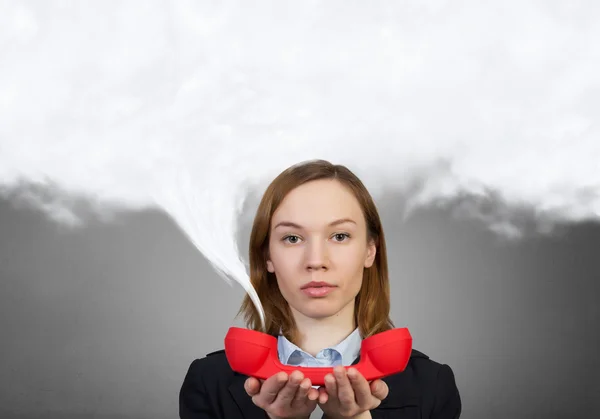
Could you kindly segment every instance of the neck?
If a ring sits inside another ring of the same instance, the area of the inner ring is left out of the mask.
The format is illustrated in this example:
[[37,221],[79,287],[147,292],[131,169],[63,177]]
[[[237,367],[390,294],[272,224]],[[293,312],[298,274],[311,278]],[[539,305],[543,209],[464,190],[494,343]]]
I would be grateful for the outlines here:
[[354,331],[356,327],[354,320],[354,301],[338,313],[330,317],[322,318],[313,318],[307,317],[298,312],[294,312],[294,316],[298,333],[297,342],[293,342],[303,350],[314,356],[325,348],[334,346],[340,343]]

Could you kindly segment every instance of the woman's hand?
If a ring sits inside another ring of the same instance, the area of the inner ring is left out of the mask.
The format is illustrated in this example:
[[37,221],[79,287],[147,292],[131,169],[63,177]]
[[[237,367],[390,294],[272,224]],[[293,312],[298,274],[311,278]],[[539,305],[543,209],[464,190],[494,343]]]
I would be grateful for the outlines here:
[[336,366],[333,374],[327,374],[325,378],[325,387],[320,387],[318,403],[325,414],[327,418],[335,419],[342,418],[353,418],[378,407],[382,401],[387,397],[389,390],[387,384],[381,380],[375,380],[370,383],[354,368],[349,368],[347,372],[344,367]]
[[293,371],[289,376],[285,372],[281,372],[272,376],[266,380],[259,380],[253,377],[248,378],[245,383],[245,389],[248,395],[252,397],[253,403],[264,410],[271,419],[296,418],[307,419],[316,407],[317,401],[319,394],[318,390],[312,387],[310,379],[304,377],[300,371]]

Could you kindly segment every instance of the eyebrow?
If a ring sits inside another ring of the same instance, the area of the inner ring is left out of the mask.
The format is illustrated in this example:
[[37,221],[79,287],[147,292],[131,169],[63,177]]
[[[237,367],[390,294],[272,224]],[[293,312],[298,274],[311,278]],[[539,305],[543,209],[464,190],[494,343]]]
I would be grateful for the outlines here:
[[[288,221],[282,221],[277,224],[273,229],[277,229],[279,227],[290,227],[300,229],[304,228],[298,224]],[[351,223],[355,224],[357,223],[353,220],[349,218],[342,218],[329,223],[329,226],[333,226],[345,223]]]

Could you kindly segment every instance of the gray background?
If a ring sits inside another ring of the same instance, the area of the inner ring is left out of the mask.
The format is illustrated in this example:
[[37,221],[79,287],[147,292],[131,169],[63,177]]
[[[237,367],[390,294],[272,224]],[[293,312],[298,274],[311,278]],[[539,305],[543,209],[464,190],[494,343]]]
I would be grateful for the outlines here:
[[[178,391],[191,360],[222,347],[222,340],[235,315],[243,294],[241,287],[227,285],[165,215],[153,211],[120,216],[110,225],[91,220],[78,231],[48,221],[39,212],[0,201],[0,331],[0,418],[177,418]],[[392,287],[393,318],[397,325],[410,327],[416,347],[436,360],[453,366],[463,400],[463,418],[557,418],[596,417],[600,416],[598,343],[600,312],[598,305],[600,267],[596,252],[600,241],[600,226],[589,224],[566,227],[547,237],[529,235],[519,242],[505,242],[485,229],[481,223],[453,217],[451,209],[423,210],[404,222],[401,217],[402,197],[389,193],[378,202],[388,239]],[[250,219],[257,203],[249,202],[243,215],[240,237],[245,255]]]
[[[67,229],[72,194],[113,201],[126,210],[153,204],[158,185],[177,193],[181,184],[173,176],[183,167],[195,182],[177,198],[209,195],[193,210],[198,220],[214,209],[222,219],[206,221],[212,226],[224,226],[228,214],[213,203],[231,207],[234,193],[242,181],[252,184],[298,160],[325,156],[356,169],[375,193],[388,237],[394,321],[411,329],[415,347],[454,369],[464,402],[463,418],[600,418],[598,297],[600,225],[567,225],[548,236],[527,235],[518,242],[504,241],[484,227],[511,214],[531,233],[527,211],[513,213],[522,204],[564,220],[599,219],[600,57],[600,2],[592,1],[499,2],[428,0],[394,2],[334,1],[176,2],[154,1],[89,2],[0,0],[0,197],[0,251],[0,419],[177,418],[179,388],[191,361],[221,347],[243,295],[241,286],[228,286],[168,216],[154,211],[124,213],[109,224],[90,218],[80,230]],[[513,209],[482,201],[462,206],[484,222],[456,217],[456,208],[429,208],[402,222],[404,199],[398,192],[422,176],[426,203],[469,194],[500,197]],[[240,238],[244,255],[256,199],[243,210]],[[46,212],[13,205],[17,195]],[[32,184],[38,194],[16,188]]]

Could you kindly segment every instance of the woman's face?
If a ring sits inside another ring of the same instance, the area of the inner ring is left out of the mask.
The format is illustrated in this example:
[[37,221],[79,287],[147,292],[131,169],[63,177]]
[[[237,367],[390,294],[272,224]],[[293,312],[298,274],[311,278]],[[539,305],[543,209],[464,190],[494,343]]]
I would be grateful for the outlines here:
[[342,312],[353,313],[354,301],[361,288],[364,268],[372,266],[377,248],[367,241],[367,232],[365,220],[360,206],[354,195],[339,182],[334,180],[320,180],[307,183],[296,188],[287,195],[273,215],[270,228],[268,271],[275,274],[281,293],[290,306],[296,318],[299,314],[313,319],[330,317]]

